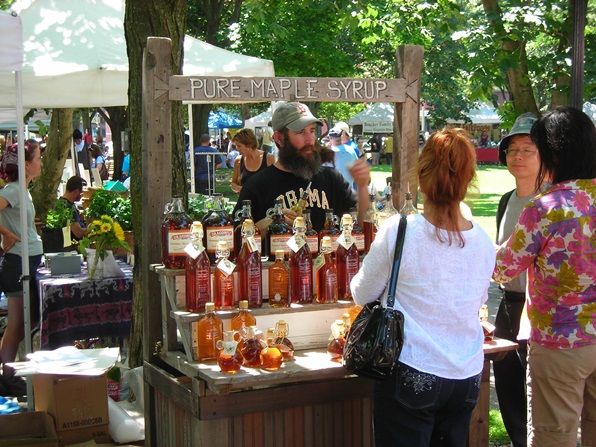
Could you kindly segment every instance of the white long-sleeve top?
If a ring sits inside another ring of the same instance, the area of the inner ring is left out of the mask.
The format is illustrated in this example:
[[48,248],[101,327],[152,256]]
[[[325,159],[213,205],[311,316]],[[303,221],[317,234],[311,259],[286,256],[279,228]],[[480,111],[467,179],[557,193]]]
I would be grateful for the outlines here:
[[[479,309],[487,300],[490,280],[495,263],[495,250],[489,236],[473,221],[473,229],[462,232],[466,243],[463,248],[455,241],[450,245],[437,239],[434,226],[421,215],[409,215],[408,220],[394,306],[404,314],[404,344],[400,357],[402,363],[424,372],[451,379],[464,379],[480,373],[483,366],[483,333],[478,316]],[[356,304],[363,305],[385,295],[392,266],[400,215],[388,219],[379,230],[358,274],[352,279],[351,288]]]

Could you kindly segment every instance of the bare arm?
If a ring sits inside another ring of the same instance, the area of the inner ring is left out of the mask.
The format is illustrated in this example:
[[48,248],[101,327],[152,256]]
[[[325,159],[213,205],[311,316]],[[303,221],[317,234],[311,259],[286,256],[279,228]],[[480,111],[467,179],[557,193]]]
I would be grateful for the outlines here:
[[[12,248],[15,244],[15,243],[20,241],[19,237],[7,229],[6,227],[0,226],[0,234],[2,237],[2,249],[6,252]],[[9,202],[4,198],[0,196],[0,212],[9,206],[10,206]]]
[[350,170],[350,174],[354,180],[357,188],[358,204],[358,222],[364,222],[364,214],[369,204],[368,191],[368,184],[370,177],[370,168],[366,160],[360,157],[354,164]]
[[238,194],[239,194],[242,187],[240,183],[240,162],[241,156],[238,156],[234,161],[234,170],[232,175],[231,188],[232,190]]

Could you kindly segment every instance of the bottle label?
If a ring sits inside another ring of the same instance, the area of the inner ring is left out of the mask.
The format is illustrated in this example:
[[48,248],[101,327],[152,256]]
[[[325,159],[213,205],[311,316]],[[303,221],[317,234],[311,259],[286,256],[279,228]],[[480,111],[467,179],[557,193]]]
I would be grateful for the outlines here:
[[235,264],[227,259],[222,259],[222,260],[218,262],[217,267],[226,277],[232,274],[235,268]]
[[315,272],[316,272],[322,267],[325,265],[325,257],[323,254],[319,254],[314,260],[313,263],[313,267]]
[[355,238],[350,234],[341,232],[343,233],[337,238],[337,241],[338,245],[342,245],[345,249],[349,249],[355,242]]
[[257,252],[255,251],[260,251],[260,239],[259,237],[259,242],[258,244],[254,237],[251,236],[246,239],[250,253]]
[[319,243],[318,237],[313,235],[314,236],[307,236],[307,243],[311,252],[311,254],[316,255],[319,251],[318,247]]
[[358,250],[359,251],[363,251],[365,248],[365,235],[362,233],[354,235],[356,246]]
[[196,246],[191,242],[186,246],[184,250],[191,258],[196,260],[200,254],[204,251],[204,247],[201,245]]
[[283,235],[270,235],[270,255],[274,256],[276,250],[283,250],[286,254],[289,252],[287,243],[291,236],[287,234]]
[[206,236],[206,248],[208,253],[216,253],[217,245],[218,241],[226,241],[231,252],[234,250],[234,235],[233,226],[220,226],[216,227],[207,227],[205,232]]
[[233,341],[231,342],[224,342],[223,344],[223,348],[222,355],[231,356],[235,354],[237,347],[238,342]]
[[287,242],[287,246],[294,252],[298,252],[307,242],[305,238],[301,236],[297,235],[293,235]]
[[169,229],[168,232],[168,256],[186,256],[185,247],[192,241],[192,235],[189,229],[177,230],[173,230]]

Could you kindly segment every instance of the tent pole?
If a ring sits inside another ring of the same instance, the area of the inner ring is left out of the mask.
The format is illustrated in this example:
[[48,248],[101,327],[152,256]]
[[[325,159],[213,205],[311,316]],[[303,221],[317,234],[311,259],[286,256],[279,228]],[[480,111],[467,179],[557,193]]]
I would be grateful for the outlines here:
[[190,167],[191,189],[190,189],[192,193],[196,193],[195,186],[195,179],[194,146],[195,148],[194,141],[194,134],[193,117],[192,104],[189,103],[187,106],[188,107],[189,131],[189,149]]

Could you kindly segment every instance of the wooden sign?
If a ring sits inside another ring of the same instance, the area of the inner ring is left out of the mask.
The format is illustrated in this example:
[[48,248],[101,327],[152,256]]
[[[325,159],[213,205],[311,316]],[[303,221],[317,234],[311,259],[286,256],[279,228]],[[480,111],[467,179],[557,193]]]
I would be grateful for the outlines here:
[[[163,86],[164,91],[169,90],[169,99],[193,102],[206,102],[225,103],[279,101],[323,102],[386,102],[401,103],[406,101],[406,81],[402,79],[326,78],[308,78],[260,77],[256,78],[236,77],[212,77],[170,76],[169,81],[169,86]],[[415,86],[414,91],[419,87]]]

